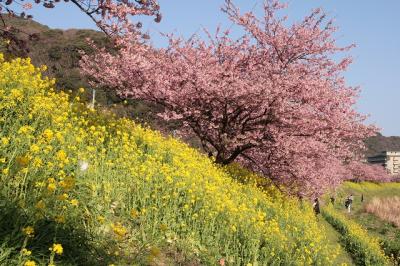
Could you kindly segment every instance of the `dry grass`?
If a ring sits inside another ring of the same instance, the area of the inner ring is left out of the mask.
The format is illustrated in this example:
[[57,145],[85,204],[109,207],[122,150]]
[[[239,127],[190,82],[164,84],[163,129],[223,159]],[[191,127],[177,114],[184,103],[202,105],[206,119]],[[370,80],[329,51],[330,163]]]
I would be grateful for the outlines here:
[[400,197],[396,196],[392,197],[381,197],[383,198],[374,197],[365,207],[366,211],[375,215],[381,219],[390,222],[394,224],[395,226],[400,227]]

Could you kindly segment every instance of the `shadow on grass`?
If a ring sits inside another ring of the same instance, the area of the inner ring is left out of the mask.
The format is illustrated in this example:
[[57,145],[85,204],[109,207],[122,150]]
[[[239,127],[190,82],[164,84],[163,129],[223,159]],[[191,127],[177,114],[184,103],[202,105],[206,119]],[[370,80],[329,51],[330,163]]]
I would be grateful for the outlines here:
[[[65,224],[61,227],[53,221],[45,219],[39,219],[34,221],[34,237],[29,239],[26,248],[32,251],[32,255],[28,257],[42,264],[48,264],[50,253],[49,248],[55,243],[61,243],[64,251],[62,255],[56,257],[56,261],[63,265],[106,265],[110,264],[113,257],[107,254],[105,244],[96,244],[88,233],[81,228],[77,228],[67,224]],[[33,220],[14,202],[12,202],[0,196],[0,265],[16,265],[19,259],[21,250],[25,237],[22,232],[22,228],[33,224]]]

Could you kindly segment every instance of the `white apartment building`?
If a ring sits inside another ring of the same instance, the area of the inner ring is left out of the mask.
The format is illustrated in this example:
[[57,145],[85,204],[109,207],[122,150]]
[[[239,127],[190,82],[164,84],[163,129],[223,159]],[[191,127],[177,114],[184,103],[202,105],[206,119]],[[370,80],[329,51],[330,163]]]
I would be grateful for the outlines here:
[[400,173],[400,151],[384,151],[379,154],[374,156],[372,156],[367,158],[367,161],[372,164],[379,164],[383,166],[387,169],[388,173],[392,175],[395,175]]

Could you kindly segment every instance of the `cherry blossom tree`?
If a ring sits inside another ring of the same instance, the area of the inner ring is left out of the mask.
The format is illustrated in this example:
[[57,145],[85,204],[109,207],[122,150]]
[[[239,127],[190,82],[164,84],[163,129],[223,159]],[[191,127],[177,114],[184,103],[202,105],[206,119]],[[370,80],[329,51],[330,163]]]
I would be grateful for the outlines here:
[[380,165],[364,163],[359,161],[351,161],[347,166],[348,172],[347,179],[353,181],[360,182],[360,181],[383,182],[387,182],[391,181],[392,178],[384,167]]
[[343,73],[351,62],[349,56],[337,61],[332,56],[349,50],[352,46],[338,47],[333,36],[336,29],[320,8],[315,10],[300,22],[287,26],[287,19],[276,14],[285,6],[276,1],[263,1],[264,16],[260,20],[252,12],[243,14],[230,1],[226,0],[223,10],[234,23],[242,28],[245,33],[241,38],[233,39],[229,31],[217,30],[215,36],[208,33],[209,39],[205,40],[196,37],[186,40],[169,36],[169,47],[158,50],[148,45],[125,39],[118,54],[111,54],[101,49],[93,56],[84,56],[82,62],[83,71],[93,78],[93,84],[115,88],[121,97],[138,99],[159,104],[165,108],[161,115],[164,119],[181,121],[183,127],[179,130],[182,135],[195,134],[200,140],[205,151],[214,156],[217,163],[226,164],[236,161],[264,174],[278,184],[283,184],[291,193],[299,195],[316,195],[341,182],[345,177],[346,169],[342,162],[350,162],[363,147],[363,140],[374,133],[376,128],[364,125],[365,117],[353,110],[359,90],[346,85]]

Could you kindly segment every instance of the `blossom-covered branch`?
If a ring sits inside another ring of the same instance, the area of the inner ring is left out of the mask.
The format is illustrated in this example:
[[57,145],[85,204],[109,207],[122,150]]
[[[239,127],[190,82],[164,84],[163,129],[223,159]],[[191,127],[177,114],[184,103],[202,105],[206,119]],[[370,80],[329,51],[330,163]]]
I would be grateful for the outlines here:
[[229,31],[219,31],[207,41],[194,37],[186,41],[169,35],[169,48],[156,50],[150,46],[126,41],[118,54],[110,54],[103,50],[90,57],[84,57],[82,63],[83,70],[95,79],[95,84],[108,86],[116,89],[122,97],[139,99],[157,103],[165,107],[161,117],[180,121],[183,125],[180,134],[194,134],[200,139],[205,151],[214,155],[217,163],[224,164],[238,161],[260,172],[286,187],[291,193],[311,195],[320,193],[344,180],[346,176],[344,163],[352,160],[363,148],[363,140],[375,132],[376,127],[364,125],[365,116],[356,112],[354,108],[359,89],[346,86],[343,73],[351,62],[349,56],[337,61],[331,57],[352,47],[338,47],[333,36],[336,29],[320,8],[315,10],[301,21],[288,27],[286,17],[279,17],[276,12],[285,7],[276,1],[264,1],[264,18],[257,18],[252,12],[243,14],[230,1],[226,0],[223,10],[233,22],[244,30],[245,34],[239,39],[232,38]]

